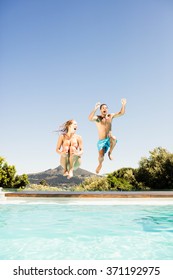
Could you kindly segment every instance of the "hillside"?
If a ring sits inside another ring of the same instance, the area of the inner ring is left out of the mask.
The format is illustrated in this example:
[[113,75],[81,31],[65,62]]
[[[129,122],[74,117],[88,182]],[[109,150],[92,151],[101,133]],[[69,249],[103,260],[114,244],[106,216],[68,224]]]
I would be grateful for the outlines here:
[[72,186],[78,184],[80,184],[85,178],[93,176],[97,176],[95,174],[88,171],[80,168],[75,171],[74,170],[74,175],[71,179],[67,179],[67,178],[63,176],[63,169],[61,166],[57,166],[59,167],[53,169],[49,169],[45,171],[37,173],[29,174],[27,174],[29,179],[30,183],[35,184],[39,184],[41,180],[46,180],[47,183],[51,186]]

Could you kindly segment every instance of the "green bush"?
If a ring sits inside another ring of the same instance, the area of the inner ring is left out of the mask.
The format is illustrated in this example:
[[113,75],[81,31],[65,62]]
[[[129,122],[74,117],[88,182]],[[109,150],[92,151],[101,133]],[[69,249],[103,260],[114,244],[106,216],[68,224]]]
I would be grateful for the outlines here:
[[108,191],[109,189],[109,184],[106,177],[100,177],[94,176],[92,177],[86,178],[81,184],[74,186],[72,190],[75,191]]
[[122,178],[116,178],[116,177],[109,174],[108,176],[104,177],[98,177],[94,176],[86,179],[79,185],[73,187],[73,191],[117,191],[121,190],[128,191],[135,189],[134,188],[128,181]]
[[173,154],[169,153],[167,150],[160,147],[159,147],[154,149],[154,150],[149,152],[150,154],[149,158],[142,158],[139,164],[139,168],[136,171],[136,177],[137,181],[142,183],[147,186],[151,189],[173,189]]
[[109,173],[107,176],[108,181],[111,185],[112,188],[119,190],[128,190],[126,191],[135,190],[143,190],[147,188],[142,183],[137,181],[136,178],[136,169],[130,168],[122,168],[117,170],[112,173]]
[[7,163],[3,157],[0,157],[0,186],[3,188],[18,188],[24,186],[25,186],[29,183],[27,175],[25,174],[18,176],[20,175],[16,175],[16,171],[15,166],[11,166],[7,164]]

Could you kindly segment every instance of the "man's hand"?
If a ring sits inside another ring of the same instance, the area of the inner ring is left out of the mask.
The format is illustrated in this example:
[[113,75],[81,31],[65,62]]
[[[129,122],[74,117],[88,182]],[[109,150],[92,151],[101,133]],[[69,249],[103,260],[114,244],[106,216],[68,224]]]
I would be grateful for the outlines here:
[[101,103],[99,102],[98,101],[95,105],[95,110],[96,110],[100,107]]
[[127,102],[125,98],[121,99],[121,101],[122,105],[126,105]]

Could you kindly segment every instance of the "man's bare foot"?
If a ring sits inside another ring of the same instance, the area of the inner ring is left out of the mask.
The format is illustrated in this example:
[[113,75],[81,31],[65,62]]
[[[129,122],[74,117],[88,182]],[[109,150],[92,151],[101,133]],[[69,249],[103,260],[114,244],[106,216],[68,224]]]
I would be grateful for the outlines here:
[[69,175],[68,171],[65,171],[63,174],[63,176],[68,176]]
[[109,159],[112,160],[113,160],[113,158],[109,150],[108,155]]
[[101,162],[96,169],[96,170],[97,175],[100,171],[102,167],[102,166]]
[[68,174],[67,180],[68,179],[69,179],[73,177],[73,170],[70,170]]

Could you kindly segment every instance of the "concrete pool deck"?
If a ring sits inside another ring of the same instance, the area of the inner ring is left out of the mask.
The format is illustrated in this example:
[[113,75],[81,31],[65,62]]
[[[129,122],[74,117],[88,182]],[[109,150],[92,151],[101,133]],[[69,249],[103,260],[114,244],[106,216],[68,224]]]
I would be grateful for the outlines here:
[[38,191],[24,191],[22,192],[8,192],[4,193],[4,196],[8,198],[9,197],[13,198],[22,197],[30,197],[35,198],[33,197],[39,198],[37,197],[48,198],[173,198],[173,191],[128,191],[117,191],[107,192],[103,191],[97,192],[67,192],[69,191],[62,192]]

